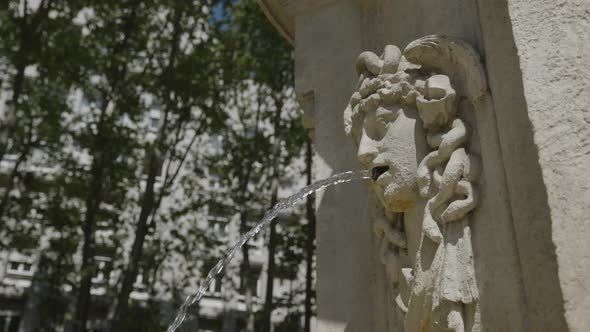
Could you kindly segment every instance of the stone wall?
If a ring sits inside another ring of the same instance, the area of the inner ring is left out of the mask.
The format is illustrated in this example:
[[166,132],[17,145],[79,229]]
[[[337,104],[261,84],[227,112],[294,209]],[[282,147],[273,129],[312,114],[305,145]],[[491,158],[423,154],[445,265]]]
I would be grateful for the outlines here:
[[[474,213],[473,247],[483,329],[487,331],[583,331],[590,323],[590,232],[590,92],[590,3],[586,1],[462,0],[376,1],[334,0],[317,2],[284,2],[293,23],[296,65],[296,88],[299,98],[306,100],[307,125],[314,127],[316,155],[315,177],[319,179],[340,171],[360,168],[351,142],[344,134],[342,114],[356,85],[355,60],[360,51],[370,50],[379,54],[385,45],[394,44],[402,49],[416,38],[431,34],[446,35],[466,41],[479,52],[487,77],[488,93],[476,106],[477,112],[466,119],[473,129],[476,143],[471,149],[481,155],[484,172],[479,206]],[[387,283],[371,230],[371,214],[377,204],[361,183],[337,186],[318,197],[318,310],[320,331],[399,331],[401,327],[386,291]]]

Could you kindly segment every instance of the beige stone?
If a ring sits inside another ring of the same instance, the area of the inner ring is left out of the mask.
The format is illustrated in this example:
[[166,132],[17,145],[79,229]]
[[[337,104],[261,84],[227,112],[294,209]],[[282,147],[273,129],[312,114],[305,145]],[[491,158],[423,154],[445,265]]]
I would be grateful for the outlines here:
[[[318,198],[318,318],[320,331],[401,331],[403,319],[424,317],[404,299],[411,297],[416,273],[416,253],[424,248],[417,239],[428,228],[452,219],[468,217],[475,279],[477,287],[477,305],[462,311],[472,318],[469,324],[487,331],[585,331],[590,324],[590,240],[590,203],[590,108],[590,20],[589,1],[459,0],[379,0],[261,1],[275,24],[295,46],[297,95],[306,99],[307,127],[313,126],[316,151],[315,178],[322,178],[337,172],[361,167],[354,146],[344,132],[362,139],[355,130],[353,113],[374,114],[367,129],[376,133],[383,129],[375,122],[393,111],[395,105],[415,102],[415,110],[406,110],[395,120],[400,141],[389,139],[382,146],[408,158],[395,159],[400,168],[398,186],[386,194],[392,199],[384,200],[358,183],[340,186],[326,192]],[[433,224],[422,226],[421,221],[431,193],[429,183],[454,183],[453,196],[472,197],[444,213],[431,208]],[[397,72],[414,69],[413,62],[433,71],[412,82],[417,95],[407,94],[399,101],[396,96],[406,88],[394,81],[408,79]],[[446,167],[456,152],[448,177],[438,176],[436,163],[419,166],[429,153],[451,151]],[[407,259],[398,259],[387,246],[394,243],[399,253],[407,252]],[[427,38],[441,53],[433,53],[422,47]],[[428,133],[450,124],[454,133]],[[449,135],[466,140],[445,147]],[[426,231],[432,243],[437,243],[438,233]],[[377,58],[367,53],[357,62],[358,54],[371,51]],[[436,44],[445,40],[453,42],[443,47]],[[405,211],[403,221],[398,220],[399,210]],[[370,152],[371,143],[359,145]],[[450,321],[458,322],[451,309]],[[342,122],[342,113],[346,108],[346,121]],[[451,38],[426,37],[443,35]]]
[[[362,52],[357,59],[356,68],[361,80],[373,82],[372,89],[361,94],[365,99],[353,100],[345,112],[345,129],[356,142],[358,159],[372,174],[372,190],[385,209],[373,222],[377,240],[381,242],[379,257],[385,268],[389,283],[388,290],[394,297],[407,331],[451,330],[456,331],[478,331],[482,329],[478,304],[479,295],[475,275],[470,223],[475,221],[469,215],[477,206],[479,171],[479,157],[467,152],[466,147],[472,141],[467,128],[457,111],[456,94],[472,101],[479,99],[485,92],[485,78],[476,52],[467,43],[441,36],[427,36],[412,43],[404,50],[401,62],[412,60],[414,65],[404,65],[397,71],[401,53],[396,46],[387,45],[381,58],[371,52]],[[396,65],[383,71],[386,58],[396,58]],[[457,94],[449,77],[443,73],[449,73],[462,89]],[[408,251],[407,242],[413,242],[415,250]],[[360,107],[367,100],[372,107]],[[471,104],[470,111],[477,111]]]

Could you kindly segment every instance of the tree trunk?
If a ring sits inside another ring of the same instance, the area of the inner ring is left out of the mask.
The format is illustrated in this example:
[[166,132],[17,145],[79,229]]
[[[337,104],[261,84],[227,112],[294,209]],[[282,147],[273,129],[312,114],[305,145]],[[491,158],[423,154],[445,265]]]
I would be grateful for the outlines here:
[[[269,231],[268,254],[268,263],[266,283],[265,301],[262,322],[262,332],[271,332],[271,316],[273,308],[274,279],[276,263],[275,261],[276,247],[276,239],[277,235],[276,226],[276,222],[271,222]],[[278,181],[275,177],[273,181],[272,187],[271,208],[277,203],[278,197]]]
[[129,259],[129,264],[123,275],[121,286],[117,299],[117,303],[113,320],[112,332],[124,331],[124,325],[129,306],[129,297],[138,274],[140,261],[142,260],[144,242],[149,229],[148,220],[154,207],[155,199],[154,190],[160,159],[159,153],[152,150],[148,159],[149,170],[144,193],[142,198],[141,209],[135,231],[135,236]]
[[11,99],[12,107],[7,107],[6,112],[5,119],[0,126],[0,161],[4,160],[5,155],[8,153],[9,141],[12,137],[12,133],[18,121],[16,116],[22,87],[24,78],[25,63],[17,65],[17,72],[15,76],[13,87],[13,94]]
[[[242,251],[243,260],[240,268],[241,280],[240,288],[244,291],[246,312],[246,332],[254,332],[254,321],[255,321],[253,309],[253,298],[252,291],[250,288],[250,279],[252,276],[252,272],[249,259],[249,250],[248,243],[241,247]],[[240,225],[239,230],[241,236],[248,231],[248,213],[245,198],[252,168],[250,164],[247,168],[245,176],[242,185],[242,200],[241,198],[242,211],[240,215]]]
[[40,27],[50,11],[53,5],[53,1],[40,1],[37,11],[30,15],[28,1],[23,1],[23,15],[20,24],[20,32],[18,44],[18,55],[15,61],[16,72],[12,87],[12,95],[11,99],[12,107],[7,110],[6,119],[0,125],[0,161],[2,161],[8,152],[8,142],[12,137],[15,127],[19,125],[19,119],[16,118],[16,114],[19,107],[21,95],[25,78],[25,70],[27,66],[32,63],[30,49],[32,45],[39,42]]
[[[94,272],[94,254],[96,217],[99,211],[102,200],[104,178],[107,165],[106,151],[108,144],[105,134],[106,111],[112,99],[110,94],[116,90],[125,77],[127,70],[126,64],[121,65],[118,61],[116,55],[121,53],[128,45],[136,17],[136,11],[139,1],[134,1],[130,6],[130,11],[123,28],[123,40],[118,44],[114,46],[111,58],[116,60],[107,67],[109,73],[108,78],[111,91],[103,93],[101,112],[97,126],[98,130],[92,151],[93,159],[91,170],[91,180],[86,203],[86,212],[83,227],[83,239],[81,275],[81,279],[75,306],[74,319],[66,328],[66,332],[85,332],[90,309],[92,280]],[[113,113],[110,118],[116,117]],[[112,155],[109,160],[114,159]]]
[[[242,248],[242,252],[243,260],[240,268],[241,280],[241,287],[244,291],[246,311],[246,332],[254,332],[255,324],[255,318],[253,310],[253,298],[252,291],[249,286],[252,275],[252,272],[249,259],[249,249],[246,243]],[[245,172],[242,177],[242,181],[240,187],[240,203],[242,207],[242,210],[240,214],[240,236],[244,234],[248,231],[248,214],[247,201],[246,203],[248,186],[252,170],[252,162],[248,162],[246,168]],[[254,138],[258,135],[261,106],[261,101],[259,98],[255,119],[255,123]],[[258,148],[256,138],[253,143],[252,149],[254,152]]]
[[[104,171],[104,162],[102,153],[95,153],[91,169],[91,180],[90,189],[86,201],[86,210],[83,227],[83,235],[82,262],[80,270],[81,278],[75,305],[74,320],[69,326],[68,331],[73,332],[84,332],[86,328],[86,324],[88,320],[91,300],[91,296],[90,292],[92,284],[92,278],[94,274],[94,254],[95,256],[94,239],[96,222],[96,218],[102,199]],[[101,146],[99,142],[96,146]]]
[[238,331],[237,324],[236,313],[234,309],[235,308],[231,308],[226,311],[223,316],[223,320],[221,330],[221,332],[233,332]]
[[[9,208],[10,196],[11,191],[14,189],[17,180],[20,175],[20,167],[23,162],[25,162],[28,157],[33,143],[29,140],[20,154],[13,167],[8,178],[0,203],[0,218],[4,217],[6,212]],[[31,138],[33,128],[31,127],[29,130],[29,138]]]
[[[19,120],[16,115],[19,108],[20,101],[20,97],[24,83],[25,73],[25,69],[27,65],[28,48],[30,43],[30,28],[27,22],[28,16],[27,3],[25,0],[23,14],[20,27],[19,46],[16,66],[16,72],[13,83],[11,101],[12,107],[8,107],[6,111],[5,120],[0,123],[0,161],[4,160],[5,155],[9,152],[9,140],[14,139],[13,134],[15,127],[19,125]],[[27,158],[30,151],[30,140],[21,152],[9,177],[0,206],[0,218],[4,217],[4,214],[10,198],[10,191],[13,189],[15,182],[19,175],[19,165]],[[31,137],[33,128],[32,124],[28,131],[28,136]]]
[[[246,312],[246,332],[254,332],[255,324],[255,319],[253,309],[253,297],[252,290],[250,287],[252,275],[252,270],[250,265],[249,256],[249,249],[246,243],[242,248],[243,261],[241,268],[241,287],[244,291]],[[247,232],[247,213],[244,211],[241,216],[240,235],[246,234],[244,233]]]
[[[276,238],[276,221],[270,223],[270,230],[268,248],[268,264],[266,286],[265,301],[263,313],[262,324],[263,332],[270,332],[271,328],[271,318],[273,307],[274,278],[275,270]],[[278,202],[278,192],[280,171],[279,173],[281,152],[280,148],[281,138],[281,119],[280,119],[283,103],[280,96],[274,96],[275,112],[273,119],[274,133],[274,141],[272,154],[273,158],[271,184],[271,200],[270,209]]]
[[0,161],[3,161],[5,155],[8,151],[8,142],[12,136],[12,132],[17,123],[16,115],[20,100],[20,95],[22,90],[27,59],[27,54],[26,50],[29,46],[29,33],[30,29],[27,23],[28,14],[27,3],[25,0],[24,5],[23,15],[20,26],[19,46],[16,67],[16,74],[13,82],[11,102],[13,106],[8,108],[5,121],[0,126]]
[[[161,126],[160,124],[158,139],[148,153],[148,163],[149,170],[146,185],[142,199],[140,214],[137,222],[134,241],[133,243],[128,266],[124,273],[114,315],[112,329],[113,332],[124,331],[124,322],[129,306],[129,297],[138,274],[140,261],[143,257],[143,250],[145,239],[150,227],[148,223],[149,218],[158,207],[161,201],[162,193],[156,201],[154,187],[163,155],[167,136],[169,108],[166,108]],[[174,14],[173,26],[173,36],[170,47],[170,62],[167,69],[174,68],[176,57],[178,52],[181,29],[180,25],[182,14],[181,10],[176,10]],[[177,127],[178,131],[182,126],[183,122],[178,122]]]
[[[26,142],[23,142],[24,145],[11,171],[6,185],[4,191],[2,198],[0,202],[0,221],[5,215],[5,214],[9,208],[10,196],[11,192],[15,186],[17,180],[20,175],[20,168],[21,164],[25,162],[29,156],[34,144],[33,139],[33,134],[34,126],[31,120],[29,126],[27,132]],[[0,249],[4,246],[0,245]]]
[[39,331],[41,324],[41,302],[47,291],[47,273],[46,273],[43,254],[39,253],[40,256],[38,260],[36,269],[31,282],[31,286],[27,289],[27,293],[25,305],[19,325],[18,332],[34,332]]
[[[310,332],[311,325],[313,290],[313,263],[315,247],[315,229],[316,225],[315,206],[315,194],[310,194],[306,200],[306,214],[308,221],[307,230],[306,253],[306,275],[305,298],[305,303],[304,305],[305,311],[304,322],[305,320],[304,331],[306,332]],[[309,186],[312,182],[312,158],[313,152],[310,139],[308,137],[306,144],[306,181]]]
[[99,211],[102,200],[106,163],[106,158],[104,149],[107,144],[104,134],[105,119],[106,113],[109,104],[105,95],[103,99],[103,104],[100,113],[99,121],[97,125],[98,128],[92,148],[92,161],[90,173],[90,182],[85,204],[86,208],[82,229],[83,233],[82,261],[79,273],[81,277],[75,304],[73,321],[69,322],[66,327],[66,332],[83,332],[85,331],[90,309],[92,280],[95,270],[94,262],[95,250],[95,235],[96,217]]

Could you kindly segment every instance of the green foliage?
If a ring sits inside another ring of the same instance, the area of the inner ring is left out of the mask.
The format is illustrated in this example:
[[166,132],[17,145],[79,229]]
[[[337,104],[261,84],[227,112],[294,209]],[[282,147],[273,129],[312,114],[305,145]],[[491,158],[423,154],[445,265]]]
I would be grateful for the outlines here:
[[[158,299],[168,299],[193,288],[230,244],[229,229],[244,231],[262,216],[271,203],[274,179],[283,187],[300,186],[302,149],[305,138],[293,96],[293,49],[276,32],[253,1],[117,0],[47,0],[37,1],[12,0],[0,9],[0,83],[6,103],[0,128],[0,162],[8,166],[0,168],[0,251],[9,248],[38,257],[36,280],[42,285],[40,294],[32,294],[40,300],[43,325],[54,329],[74,319],[75,296],[83,292],[81,276],[96,276],[100,271],[95,255],[112,259],[104,273],[113,279],[104,285],[106,295],[92,298],[90,309],[95,313],[108,311],[121,291],[122,277],[133,261],[151,299],[144,305],[131,300],[123,330],[159,331],[166,318],[158,309]],[[279,272],[292,277],[303,260],[304,236],[299,209],[292,212],[292,221],[279,229],[276,260]],[[144,215],[145,236],[141,241],[140,254],[130,258],[142,219],[138,216]],[[212,212],[227,219],[222,237],[209,221]],[[238,291],[235,272],[231,267],[225,280]],[[279,305],[293,305],[282,300]]]
[[128,318],[125,322],[123,327],[124,331],[133,332],[159,332],[166,329],[166,325],[162,321],[160,317],[160,312],[159,303],[150,301],[144,304],[135,303],[130,309],[128,314]]

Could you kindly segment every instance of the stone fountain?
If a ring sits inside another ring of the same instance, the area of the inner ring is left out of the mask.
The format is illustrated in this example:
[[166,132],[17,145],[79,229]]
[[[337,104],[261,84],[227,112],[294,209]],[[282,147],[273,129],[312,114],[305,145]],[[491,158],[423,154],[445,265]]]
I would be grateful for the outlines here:
[[269,19],[295,47],[297,97],[305,112],[304,125],[313,130],[317,180],[345,170],[365,168],[373,178],[369,185],[359,182],[336,186],[317,196],[317,282],[319,331],[584,331],[590,324],[590,240],[590,118],[590,29],[583,14],[590,12],[588,2],[540,0],[533,3],[523,0],[413,0],[259,0]]

